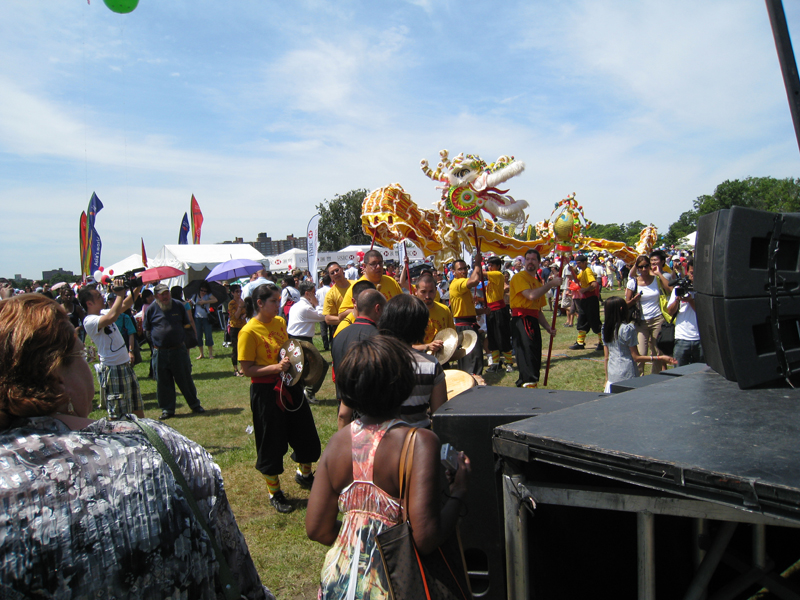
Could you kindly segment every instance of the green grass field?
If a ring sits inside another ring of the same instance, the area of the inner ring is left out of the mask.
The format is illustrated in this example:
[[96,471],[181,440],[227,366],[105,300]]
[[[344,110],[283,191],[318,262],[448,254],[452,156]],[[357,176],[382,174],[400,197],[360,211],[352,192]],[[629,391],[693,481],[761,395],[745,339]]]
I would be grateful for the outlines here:
[[[176,417],[166,422],[181,433],[206,448],[221,467],[228,497],[262,580],[280,600],[315,597],[319,574],[326,548],[308,540],[305,534],[304,521],[308,492],[299,488],[292,479],[295,466],[286,456],[282,487],[295,506],[295,511],[287,515],[278,514],[269,504],[265,482],[254,468],[255,458],[254,438],[245,431],[253,422],[249,404],[249,379],[234,376],[230,358],[230,349],[222,347],[222,332],[215,332],[215,359],[196,360],[197,348],[191,351],[194,378],[202,404],[208,411],[203,415],[192,414],[179,394]],[[571,351],[566,348],[576,341],[575,328],[564,328],[565,319],[559,317],[547,388],[584,391],[603,391],[603,352],[594,350],[598,337],[589,333],[586,351]],[[319,403],[312,409],[323,447],[335,431],[337,408],[333,385],[329,377],[317,395]],[[157,419],[161,412],[157,404],[155,382],[147,378],[149,350],[143,353],[145,362],[135,367],[144,399],[146,417]],[[494,386],[513,386],[518,373],[486,374],[487,384]],[[91,416],[98,419],[104,416],[104,411],[96,410]],[[551,320],[553,314],[547,309],[544,314]],[[321,340],[316,336],[315,343],[321,349]],[[330,362],[330,354],[323,351],[323,356]]]

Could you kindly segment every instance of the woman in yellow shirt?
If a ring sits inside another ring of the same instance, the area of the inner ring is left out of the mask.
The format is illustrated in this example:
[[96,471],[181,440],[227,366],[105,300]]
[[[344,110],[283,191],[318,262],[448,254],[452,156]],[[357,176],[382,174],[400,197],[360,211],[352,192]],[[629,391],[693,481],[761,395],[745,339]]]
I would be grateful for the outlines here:
[[265,284],[256,288],[246,301],[249,320],[239,333],[238,351],[242,372],[251,379],[250,396],[257,456],[256,468],[266,480],[271,504],[282,514],[294,510],[281,490],[279,477],[283,470],[283,458],[290,445],[293,450],[292,459],[299,463],[295,480],[301,488],[310,489],[314,479],[310,464],[317,461],[321,453],[321,445],[310,408],[304,400],[303,389],[300,385],[289,387],[280,376],[291,368],[289,358],[280,356],[282,346],[288,339],[285,320],[279,315],[281,292],[274,284]]

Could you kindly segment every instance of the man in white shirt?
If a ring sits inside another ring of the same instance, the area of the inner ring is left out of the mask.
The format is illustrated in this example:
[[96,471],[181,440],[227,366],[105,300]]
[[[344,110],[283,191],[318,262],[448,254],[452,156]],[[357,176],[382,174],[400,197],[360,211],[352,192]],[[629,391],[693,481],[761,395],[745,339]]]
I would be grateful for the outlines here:
[[143,403],[137,379],[132,367],[133,353],[127,349],[123,338],[116,324],[119,315],[130,308],[138,295],[141,285],[127,293],[123,278],[114,279],[113,287],[116,297],[110,309],[104,309],[105,301],[101,293],[95,289],[86,287],[79,294],[78,299],[87,314],[83,322],[85,330],[97,347],[101,365],[100,375],[101,383],[101,395],[106,404],[111,418],[118,419],[124,414],[132,413],[140,418],[144,418]]
[[[289,309],[287,332],[291,338],[299,339],[313,344],[313,339],[316,323],[324,323],[325,319],[322,313],[322,305],[318,304],[313,282],[303,281],[299,285],[300,298]],[[305,391],[307,400],[312,403],[316,402],[315,395],[325,378],[324,373],[315,387],[307,387]],[[327,373],[327,362],[324,372]]]
[[354,263],[355,262],[351,260],[347,262],[347,267],[345,271],[345,278],[351,281],[355,281],[359,279],[359,273]]
[[[667,310],[673,316],[677,314],[675,325],[675,342],[673,356],[678,362],[678,366],[705,362],[697,321],[697,314],[695,310],[694,292],[683,289],[681,285],[676,285],[672,290]],[[686,278],[693,282],[694,261],[691,257],[687,262],[686,269]]]
[[[326,274],[322,277],[321,282],[322,284],[315,294],[317,301],[318,307],[324,307],[326,295],[331,288],[332,281],[330,276]],[[330,348],[330,340],[332,340],[334,330],[327,324],[327,319],[320,323],[320,329],[324,350],[329,352]]]

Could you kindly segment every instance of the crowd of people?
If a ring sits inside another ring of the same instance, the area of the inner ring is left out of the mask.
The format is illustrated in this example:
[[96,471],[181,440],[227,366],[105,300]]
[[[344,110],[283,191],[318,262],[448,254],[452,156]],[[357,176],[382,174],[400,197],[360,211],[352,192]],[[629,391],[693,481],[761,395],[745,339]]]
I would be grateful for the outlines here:
[[[627,265],[612,257],[563,254],[543,257],[534,249],[513,260],[497,256],[456,260],[442,268],[386,265],[380,251],[366,251],[362,265],[329,263],[315,284],[309,272],[294,272],[279,278],[262,268],[244,286],[232,281],[216,288],[203,281],[186,300],[182,288],[156,284],[151,290],[121,277],[104,286],[62,287],[54,300],[43,290],[17,294],[0,280],[0,437],[0,480],[18,501],[15,509],[31,518],[48,513],[70,522],[96,510],[90,505],[65,512],[56,506],[65,492],[60,480],[91,481],[96,491],[115,484],[106,471],[130,469],[129,481],[158,476],[166,467],[136,422],[147,423],[134,365],[142,360],[143,345],[151,348],[150,376],[156,379],[161,421],[176,415],[176,384],[192,413],[204,413],[192,376],[192,348],[197,348],[196,360],[215,360],[212,325],[224,329],[223,345],[230,346],[233,376],[250,378],[250,401],[257,458],[255,466],[265,481],[270,504],[281,514],[296,508],[281,489],[284,457],[291,447],[295,483],[311,491],[306,518],[308,537],[331,547],[322,570],[320,598],[337,598],[369,589],[371,597],[388,597],[387,580],[375,543],[375,536],[399,521],[403,508],[415,523],[414,538],[422,553],[434,549],[453,531],[468,483],[469,459],[460,453],[456,469],[446,472],[445,503],[439,501],[444,474],[439,459],[440,440],[430,431],[431,417],[447,400],[446,369],[456,368],[474,375],[516,372],[516,387],[537,388],[542,371],[543,334],[557,335],[551,310],[561,314],[578,333],[570,351],[587,350],[588,332],[597,334],[605,365],[605,386],[643,374],[647,362],[653,371],[703,360],[694,302],[692,256],[657,250]],[[22,576],[26,589],[52,592],[65,584],[91,595],[134,582],[146,597],[156,597],[169,588],[198,591],[190,597],[215,597],[226,584],[219,554],[236,570],[241,591],[248,598],[272,597],[261,584],[224,495],[218,468],[203,449],[154,420],[152,426],[174,455],[198,503],[214,506],[203,534],[193,541],[205,550],[172,549],[169,557],[152,555],[164,535],[177,545],[178,527],[204,528],[195,516],[166,511],[147,518],[171,521],[152,530],[138,528],[138,513],[162,496],[187,498],[175,484],[137,485],[142,492],[129,501],[110,493],[102,511],[111,531],[126,539],[141,566],[115,561],[117,572],[98,575],[107,543],[99,539],[70,558],[77,566],[68,574],[45,570],[72,533],[44,536],[21,520],[3,551],[20,553],[0,563],[2,583]],[[313,341],[318,329],[324,351],[330,349],[340,428],[323,450],[311,408],[328,365],[314,381],[293,385],[298,368],[284,347],[292,339],[314,353]],[[407,434],[416,428],[413,494],[404,507],[399,500],[398,463]],[[97,352],[100,396],[109,418],[90,422],[95,383],[82,342],[88,334]],[[478,341],[454,360],[442,365],[434,355],[442,350],[445,329]],[[67,458],[75,447],[114,449],[102,467]],[[150,458],[125,461],[126,448],[148,449]],[[22,482],[15,474],[35,462],[43,467]],[[35,447],[21,463],[17,449],[36,439]],[[674,319],[674,335],[669,349],[662,333]],[[218,551],[202,543],[202,536],[218,538]],[[604,289],[626,292],[602,299]]]

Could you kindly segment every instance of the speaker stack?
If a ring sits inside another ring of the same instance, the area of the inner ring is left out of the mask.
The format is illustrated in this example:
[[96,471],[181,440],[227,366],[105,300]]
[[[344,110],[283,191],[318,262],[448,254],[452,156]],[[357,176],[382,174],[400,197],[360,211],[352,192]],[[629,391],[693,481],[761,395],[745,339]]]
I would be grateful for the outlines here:
[[483,599],[506,599],[504,528],[503,507],[499,481],[500,474],[496,468],[492,445],[493,429],[499,426],[591,401],[606,396],[600,393],[535,389],[508,388],[495,386],[469,389],[446,403],[432,416],[432,428],[443,443],[449,443],[458,450],[464,451],[471,460],[470,488],[465,501],[469,511],[461,519],[460,530],[467,568],[474,596]]
[[[784,366],[791,370],[800,370],[800,214],[775,213],[734,206],[699,218],[696,242],[694,283],[697,320],[707,364],[727,379],[736,382],[743,389],[774,383],[784,378]],[[774,312],[771,306],[770,259],[773,252],[775,273]],[[780,347],[785,360],[781,360]]]

